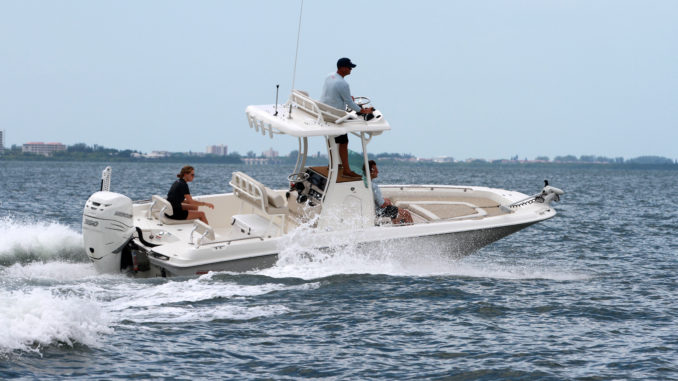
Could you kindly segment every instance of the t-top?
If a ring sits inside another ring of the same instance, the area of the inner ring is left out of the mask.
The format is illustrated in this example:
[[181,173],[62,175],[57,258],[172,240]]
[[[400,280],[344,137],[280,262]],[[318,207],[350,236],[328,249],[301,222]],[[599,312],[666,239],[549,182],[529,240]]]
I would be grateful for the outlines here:
[[327,77],[324,82],[320,99],[321,102],[338,109],[345,110],[346,105],[357,112],[359,112],[362,108],[356,104],[351,97],[349,85],[342,76],[337,73],[330,73]]
[[172,206],[174,213],[178,211],[182,210],[181,205],[185,198],[185,195],[190,193],[188,185],[184,179],[179,179],[174,182],[169,191],[167,195],[167,199]]

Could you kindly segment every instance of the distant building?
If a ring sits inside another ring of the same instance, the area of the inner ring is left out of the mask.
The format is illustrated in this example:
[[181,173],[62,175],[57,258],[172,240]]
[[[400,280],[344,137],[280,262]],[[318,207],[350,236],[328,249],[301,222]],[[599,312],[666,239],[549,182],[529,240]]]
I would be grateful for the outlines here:
[[165,158],[170,156],[170,152],[166,151],[152,151],[151,153],[146,156],[149,158]]
[[131,154],[131,157],[136,158],[141,158],[154,159],[165,158],[170,156],[170,153],[166,151],[152,151],[152,152],[148,154],[144,154],[135,152]]
[[0,151],[1,153],[4,149],[5,132],[4,130],[0,130]]
[[23,144],[22,149],[22,153],[30,153],[48,156],[52,155],[55,152],[66,151],[66,147],[64,144],[55,142],[51,143],[35,142],[31,142]]
[[279,156],[279,153],[271,148],[269,150],[262,152],[262,156],[266,158],[275,158]]
[[227,145],[210,145],[212,146],[207,146],[206,151],[207,154],[212,154],[220,156],[227,156],[228,154],[228,150]]
[[250,165],[263,165],[268,163],[268,159],[266,158],[243,158],[241,159],[245,164]]

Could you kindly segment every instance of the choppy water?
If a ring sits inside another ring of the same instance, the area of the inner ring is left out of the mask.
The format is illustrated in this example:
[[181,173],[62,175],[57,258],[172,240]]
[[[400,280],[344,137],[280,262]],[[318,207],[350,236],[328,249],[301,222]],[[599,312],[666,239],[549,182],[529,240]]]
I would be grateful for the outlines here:
[[[0,162],[0,378],[171,379],[488,379],[678,379],[678,333],[676,296],[678,208],[674,194],[678,186],[678,171],[551,166],[466,168],[457,166],[381,166],[382,183],[445,183],[481,185],[513,189],[532,195],[546,178],[566,191],[555,218],[508,237],[458,262],[430,254],[425,247],[407,252],[364,252],[350,248],[332,255],[298,256],[292,248],[283,253],[277,267],[245,274],[213,273],[196,278],[142,279],[96,275],[82,250],[80,221],[83,203],[98,186],[102,163],[40,163]],[[127,163],[114,166],[112,189],[140,200],[166,191],[180,165]],[[227,191],[231,170],[243,169],[271,187],[284,187],[287,167],[243,167],[223,165],[199,165],[191,190],[195,195]]]

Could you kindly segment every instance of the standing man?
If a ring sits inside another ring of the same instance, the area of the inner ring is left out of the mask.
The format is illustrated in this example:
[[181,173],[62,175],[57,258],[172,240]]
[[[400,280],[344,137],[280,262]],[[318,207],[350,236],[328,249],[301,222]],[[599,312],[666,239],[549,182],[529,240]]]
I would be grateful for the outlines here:
[[[355,103],[351,95],[349,86],[344,77],[350,74],[352,69],[356,67],[349,58],[340,58],[337,62],[337,71],[328,75],[324,82],[320,99],[321,102],[338,109],[343,110],[347,107],[354,110],[360,115],[366,115],[373,112],[375,108],[363,108]],[[335,141],[339,146],[339,154],[343,167],[343,175],[351,177],[362,177],[350,169],[348,162],[348,136],[346,134],[335,137]]]

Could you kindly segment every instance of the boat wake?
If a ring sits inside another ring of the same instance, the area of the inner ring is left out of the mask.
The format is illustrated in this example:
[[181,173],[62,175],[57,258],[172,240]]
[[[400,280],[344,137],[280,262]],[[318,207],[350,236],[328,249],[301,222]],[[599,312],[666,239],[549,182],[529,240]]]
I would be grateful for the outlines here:
[[77,343],[92,347],[100,346],[100,335],[114,332],[108,325],[107,317],[96,302],[87,298],[64,294],[49,289],[39,288],[34,288],[29,290],[18,290],[0,293],[0,324],[3,328],[0,332],[0,355],[6,355],[15,351],[40,352],[44,347],[54,345],[65,345],[72,346]]
[[[167,324],[217,321],[222,320],[244,321],[295,312],[269,295],[279,292],[303,292],[319,288],[321,283],[314,280],[344,274],[366,274],[420,277],[439,276],[520,280],[544,279],[558,281],[574,281],[588,279],[588,275],[567,269],[555,268],[547,262],[535,262],[530,255],[512,255],[520,259],[508,263],[501,258],[512,257],[491,248],[474,256],[459,260],[452,257],[433,242],[425,244],[417,240],[399,242],[396,248],[386,242],[368,246],[332,242],[324,249],[309,249],[309,243],[294,234],[284,243],[277,263],[274,267],[245,274],[211,273],[195,278],[151,279],[136,279],[121,275],[99,275],[82,252],[82,235],[63,224],[44,222],[21,222],[5,219],[0,221],[0,278],[4,287],[0,291],[0,346],[0,358],[23,352],[43,353],[46,347],[73,346],[101,347],[109,341],[105,338],[117,330],[140,329],[150,331],[166,329]],[[289,278],[304,279],[304,282],[290,282]]]
[[0,358],[24,352],[43,353],[47,347],[74,347],[78,345],[100,348],[106,345],[108,335],[114,334],[116,330],[137,329],[162,332],[170,324],[179,323],[186,324],[224,320],[243,321],[291,312],[286,306],[276,302],[263,302],[257,298],[276,292],[294,290],[303,291],[319,287],[319,283],[287,284],[268,278],[259,280],[258,284],[238,284],[239,275],[210,273],[197,278],[151,279],[136,279],[121,275],[98,275],[91,264],[54,261],[24,264],[16,263],[7,267],[0,267],[0,275],[3,285],[0,295]]
[[17,263],[26,263],[38,261],[45,261],[62,260],[74,262],[88,262],[87,257],[83,250],[82,235],[65,225],[55,222],[33,221],[17,221],[9,217],[0,218],[0,265],[8,266]]
[[291,286],[278,283],[265,283],[250,285],[239,284],[233,276],[216,273],[208,273],[197,278],[183,279],[175,281],[154,280],[136,284],[136,289],[130,291],[128,283],[122,282],[117,285],[108,285],[108,299],[102,302],[106,309],[118,322],[140,324],[202,322],[218,320],[246,320],[285,313],[289,310],[282,305],[250,304],[251,298],[283,290],[301,290],[317,288],[318,284],[311,283]]

